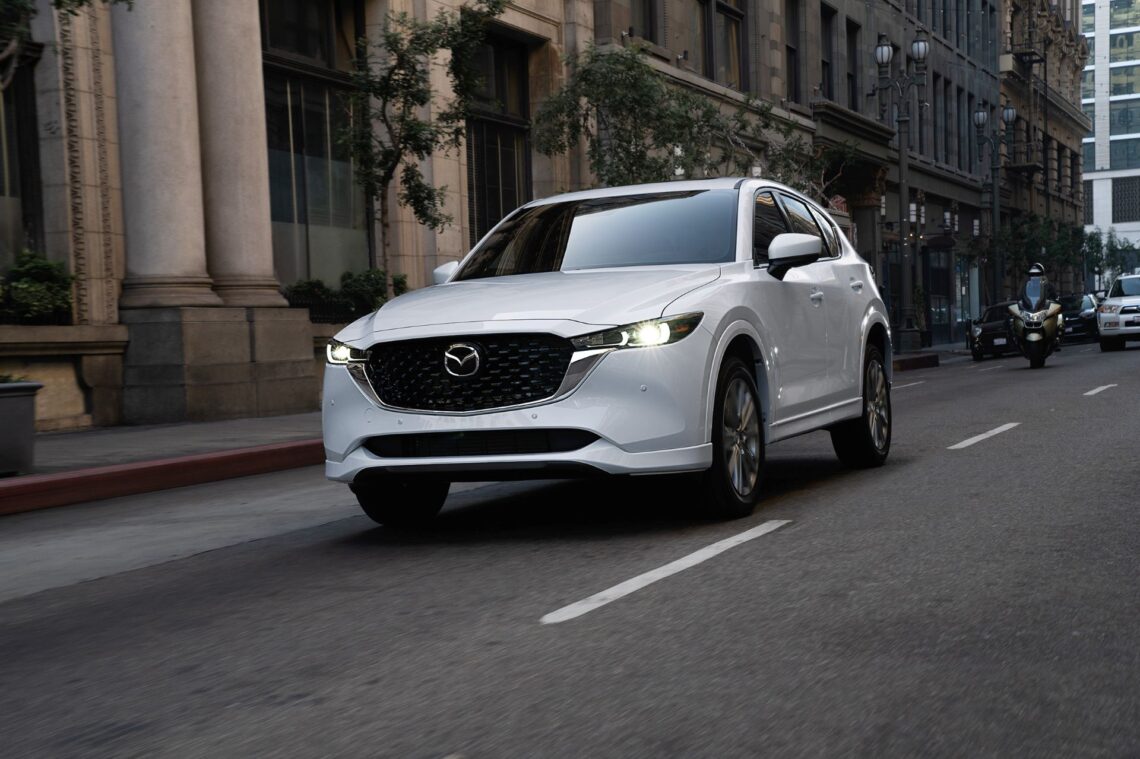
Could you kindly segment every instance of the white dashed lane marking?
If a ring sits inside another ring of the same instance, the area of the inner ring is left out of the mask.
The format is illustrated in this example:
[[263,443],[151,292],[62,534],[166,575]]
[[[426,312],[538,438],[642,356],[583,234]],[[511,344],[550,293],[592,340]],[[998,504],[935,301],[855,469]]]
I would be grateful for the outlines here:
[[954,445],[948,447],[949,450],[957,450],[966,448],[984,440],[1012,429],[1021,423],[1008,423],[981,434],[967,439]]
[[891,390],[896,390],[911,387],[922,384],[926,381],[924,379],[919,381],[913,382],[901,385],[893,385]]
[[1096,395],[1106,390],[1118,386],[1114,383],[1097,387],[1083,394],[1086,396],[1091,396]]
[[541,624],[553,624],[568,621],[633,593],[651,584],[708,560],[729,549],[774,531],[785,525],[790,524],[790,520],[770,520],[744,532],[709,545],[683,557],[550,613],[541,618]]

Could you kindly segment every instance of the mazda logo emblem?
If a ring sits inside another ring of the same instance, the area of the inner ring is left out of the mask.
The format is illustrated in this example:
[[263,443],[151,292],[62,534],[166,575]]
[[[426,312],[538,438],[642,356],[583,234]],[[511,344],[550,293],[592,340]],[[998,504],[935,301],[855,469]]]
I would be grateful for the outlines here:
[[448,374],[462,378],[470,377],[476,374],[480,367],[480,357],[478,348],[474,345],[467,343],[451,344],[444,353],[444,367]]

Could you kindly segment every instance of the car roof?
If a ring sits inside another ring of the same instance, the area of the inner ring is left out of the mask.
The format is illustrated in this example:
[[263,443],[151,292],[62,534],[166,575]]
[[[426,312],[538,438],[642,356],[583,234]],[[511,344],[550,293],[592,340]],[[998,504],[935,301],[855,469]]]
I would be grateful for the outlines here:
[[725,190],[738,189],[746,182],[754,182],[758,186],[762,186],[785,190],[803,197],[801,192],[776,182],[762,178],[730,177],[715,178],[695,180],[681,180],[665,182],[598,188],[559,194],[531,201],[523,207],[532,207],[555,203],[611,197],[668,192],[688,192],[702,190]]

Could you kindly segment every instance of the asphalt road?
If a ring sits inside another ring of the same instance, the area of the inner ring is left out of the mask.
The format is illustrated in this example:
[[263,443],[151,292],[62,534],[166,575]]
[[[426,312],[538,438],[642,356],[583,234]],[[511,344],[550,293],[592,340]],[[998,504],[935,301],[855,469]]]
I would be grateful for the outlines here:
[[[695,520],[670,483],[649,481],[486,485],[455,493],[434,530],[412,535],[378,528],[357,513],[348,492],[309,469],[5,518],[0,524],[0,752],[4,757],[193,756],[350,756],[371,757],[1138,756],[1140,746],[1140,347],[1106,355],[1091,346],[1070,346],[1035,372],[1019,357],[896,374],[894,444],[887,467],[854,472],[839,466],[823,433],[771,446],[763,506],[749,519],[719,524]],[[714,556],[705,548],[767,524]],[[615,586],[599,605],[574,605]]]

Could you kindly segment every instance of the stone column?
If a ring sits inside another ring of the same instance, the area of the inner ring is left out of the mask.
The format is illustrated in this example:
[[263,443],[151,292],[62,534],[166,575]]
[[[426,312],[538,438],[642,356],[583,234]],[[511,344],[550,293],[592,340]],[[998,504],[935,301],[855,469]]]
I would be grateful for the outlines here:
[[193,0],[193,23],[195,40],[204,197],[207,260],[215,291],[228,306],[285,306],[274,272],[271,230],[266,121],[258,0]]
[[112,10],[127,256],[120,308],[211,305],[220,304],[206,269],[194,51],[190,0],[164,0],[113,6]]

